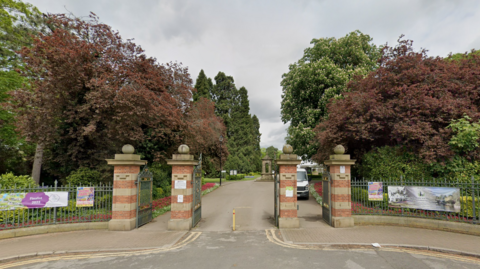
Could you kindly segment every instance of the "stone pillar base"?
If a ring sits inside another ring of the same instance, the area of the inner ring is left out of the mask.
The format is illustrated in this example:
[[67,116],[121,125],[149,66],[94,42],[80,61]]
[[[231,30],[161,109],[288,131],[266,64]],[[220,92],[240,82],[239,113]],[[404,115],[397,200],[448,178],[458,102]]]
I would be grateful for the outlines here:
[[264,180],[271,180],[273,181],[274,179],[272,174],[270,173],[262,173],[261,175],[261,179]]
[[299,219],[297,218],[279,218],[279,228],[299,228],[300,226]]
[[189,219],[170,219],[168,222],[168,230],[183,231],[187,231],[191,229],[192,227],[192,218],[187,218]]
[[133,218],[129,219],[113,219],[108,222],[108,229],[111,231],[128,231],[132,230],[136,228],[136,222],[137,218]]
[[335,228],[341,228],[354,227],[354,218],[352,217],[332,217],[332,226]]

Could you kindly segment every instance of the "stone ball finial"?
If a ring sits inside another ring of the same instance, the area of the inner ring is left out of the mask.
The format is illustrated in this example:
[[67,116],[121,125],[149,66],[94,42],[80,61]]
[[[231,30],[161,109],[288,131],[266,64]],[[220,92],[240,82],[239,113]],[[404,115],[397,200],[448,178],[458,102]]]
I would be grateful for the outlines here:
[[337,145],[334,149],[334,153],[338,155],[344,154],[345,153],[345,149],[344,146],[340,145]]
[[286,154],[292,154],[293,152],[293,147],[291,145],[287,144],[283,146],[283,153]]
[[129,144],[127,144],[122,147],[122,152],[125,154],[133,154],[135,150],[133,146]]
[[189,154],[190,150],[188,146],[184,144],[183,144],[179,146],[178,150],[179,154]]

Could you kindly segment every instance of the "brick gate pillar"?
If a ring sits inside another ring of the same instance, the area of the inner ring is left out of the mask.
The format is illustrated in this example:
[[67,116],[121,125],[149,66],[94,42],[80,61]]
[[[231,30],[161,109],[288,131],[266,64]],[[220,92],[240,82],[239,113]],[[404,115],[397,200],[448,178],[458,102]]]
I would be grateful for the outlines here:
[[330,156],[330,160],[325,161],[324,163],[329,166],[329,171],[332,179],[331,184],[331,200],[330,207],[332,219],[331,222],[333,227],[337,228],[348,227],[354,227],[354,220],[351,214],[351,165],[354,165],[356,160],[350,159],[350,154],[345,154],[345,148],[341,145],[337,145],[334,149],[335,154]]
[[109,222],[109,230],[116,231],[128,231],[133,229],[136,227],[137,209],[137,187],[136,183],[137,177],[140,172],[140,166],[148,162],[144,160],[140,160],[140,155],[134,154],[134,147],[128,144],[123,146],[122,150],[123,154],[115,154],[115,159],[107,159],[108,164],[114,166],[113,198],[112,213],[112,218]]
[[172,159],[167,160],[167,164],[172,166],[171,202],[171,217],[168,223],[168,230],[190,230],[192,227],[192,218],[193,210],[192,206],[193,200],[193,185],[192,178],[194,166],[198,165],[198,161],[194,160],[194,156],[189,154],[189,147],[186,145],[181,145],[178,149],[179,154],[173,154]]
[[299,228],[300,226],[299,220],[297,216],[297,165],[301,163],[296,154],[292,154],[294,149],[288,144],[283,147],[283,154],[281,154],[279,159],[276,160],[276,164],[279,166],[280,186],[279,203],[280,201],[279,218],[279,228]]

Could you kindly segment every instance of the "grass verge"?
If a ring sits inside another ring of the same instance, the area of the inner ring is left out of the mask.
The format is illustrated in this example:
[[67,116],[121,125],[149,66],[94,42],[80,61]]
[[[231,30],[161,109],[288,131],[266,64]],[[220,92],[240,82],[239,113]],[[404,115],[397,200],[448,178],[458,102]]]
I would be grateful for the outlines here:
[[315,189],[314,184],[310,184],[310,186],[309,190],[313,197],[314,197],[318,204],[322,205],[322,198]]

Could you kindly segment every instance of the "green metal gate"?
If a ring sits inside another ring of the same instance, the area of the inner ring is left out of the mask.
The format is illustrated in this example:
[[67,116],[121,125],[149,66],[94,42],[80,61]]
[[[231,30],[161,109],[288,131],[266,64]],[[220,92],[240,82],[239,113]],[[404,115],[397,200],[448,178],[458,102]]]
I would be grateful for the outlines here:
[[280,206],[279,199],[279,189],[280,191],[279,185],[280,177],[278,172],[277,169],[274,174],[274,218],[275,226],[278,227],[279,211],[279,204]]
[[153,179],[153,175],[148,169],[147,165],[145,165],[142,171],[138,176],[137,181],[137,217],[136,228],[148,223],[153,219],[152,197]]
[[202,154],[200,154],[199,161],[198,165],[194,167],[193,176],[192,174],[193,186],[193,196],[192,209],[193,213],[192,220],[192,227],[195,227],[201,219],[201,198],[202,188],[201,184],[202,178],[201,180],[202,172]]
[[322,187],[322,217],[327,224],[331,225],[331,183],[332,181],[330,173],[325,169],[323,174]]

